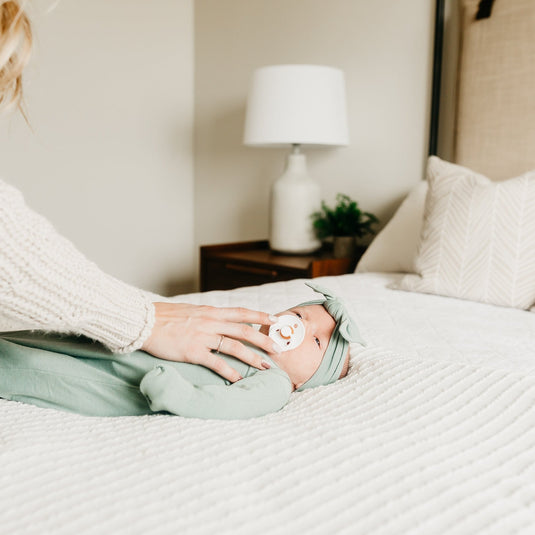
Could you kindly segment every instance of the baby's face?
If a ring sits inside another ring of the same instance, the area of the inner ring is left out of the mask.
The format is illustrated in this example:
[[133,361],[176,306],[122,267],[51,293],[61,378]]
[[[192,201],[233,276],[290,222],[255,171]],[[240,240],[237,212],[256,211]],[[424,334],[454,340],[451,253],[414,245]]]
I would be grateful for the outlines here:
[[[332,334],[336,325],[335,321],[322,305],[310,305],[299,307],[295,307],[275,315],[294,314],[300,318],[305,328],[305,336],[303,341],[297,348],[278,354],[270,354],[273,359],[289,376],[296,390],[309,379],[310,379],[320,365]],[[261,330],[266,334],[269,328],[265,325]]]

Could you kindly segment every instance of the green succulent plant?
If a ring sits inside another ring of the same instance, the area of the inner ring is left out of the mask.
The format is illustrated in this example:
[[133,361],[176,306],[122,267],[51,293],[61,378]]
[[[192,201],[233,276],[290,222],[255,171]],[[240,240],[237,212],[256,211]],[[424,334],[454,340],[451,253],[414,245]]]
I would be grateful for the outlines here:
[[361,238],[369,234],[375,234],[375,232],[371,227],[379,222],[378,218],[374,214],[360,210],[357,202],[352,200],[349,196],[339,193],[336,197],[336,204],[334,208],[330,208],[323,200],[321,210],[312,214],[313,226],[318,239],[324,239],[331,236],[353,236]]

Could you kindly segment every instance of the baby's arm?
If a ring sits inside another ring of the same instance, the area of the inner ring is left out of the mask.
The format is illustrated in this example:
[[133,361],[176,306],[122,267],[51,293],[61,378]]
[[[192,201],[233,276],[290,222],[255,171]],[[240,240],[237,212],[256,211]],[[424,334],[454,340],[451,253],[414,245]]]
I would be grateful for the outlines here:
[[288,402],[293,387],[285,373],[275,368],[259,372],[230,385],[194,385],[188,381],[173,367],[162,365],[156,367],[145,375],[140,385],[140,389],[153,411],[167,411],[181,416],[211,419],[242,419],[259,416],[278,411]]

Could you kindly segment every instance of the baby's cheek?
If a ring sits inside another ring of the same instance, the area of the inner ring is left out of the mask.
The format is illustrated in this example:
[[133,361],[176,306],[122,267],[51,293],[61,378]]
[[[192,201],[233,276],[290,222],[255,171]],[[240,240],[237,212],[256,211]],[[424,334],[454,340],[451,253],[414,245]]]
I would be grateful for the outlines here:
[[300,363],[303,369],[310,371],[312,375],[319,366],[321,362],[322,358],[322,353],[319,349],[315,341],[304,341],[301,345],[292,352],[298,352],[296,358],[299,358]]

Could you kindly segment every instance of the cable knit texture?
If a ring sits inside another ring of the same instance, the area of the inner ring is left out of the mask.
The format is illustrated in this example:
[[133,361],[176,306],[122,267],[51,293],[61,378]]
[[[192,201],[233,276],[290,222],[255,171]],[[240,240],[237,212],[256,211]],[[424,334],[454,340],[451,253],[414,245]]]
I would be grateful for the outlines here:
[[36,329],[66,333],[82,334],[100,341],[114,352],[123,353],[139,349],[151,332],[154,322],[153,295],[128,285],[104,273],[75,248],[72,243],[60,235],[48,221],[27,207],[20,191],[0,180],[0,330]]

